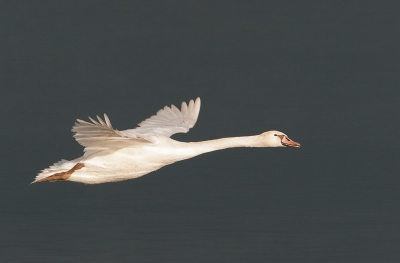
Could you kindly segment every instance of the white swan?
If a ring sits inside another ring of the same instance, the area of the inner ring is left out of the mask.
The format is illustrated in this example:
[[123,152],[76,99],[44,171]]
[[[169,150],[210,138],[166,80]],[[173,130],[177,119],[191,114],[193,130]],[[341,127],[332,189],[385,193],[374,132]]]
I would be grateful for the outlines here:
[[188,105],[183,101],[180,111],[173,105],[160,110],[153,116],[140,123],[138,128],[121,131],[113,129],[108,117],[104,113],[104,120],[97,116],[98,121],[91,119],[92,123],[84,121],[78,119],[72,130],[77,141],[85,147],[83,156],[72,161],[62,160],[39,173],[32,183],[64,180],[92,184],[121,181],[139,177],[172,163],[190,158],[205,153],[217,150],[234,147],[280,147],[285,146],[300,147],[300,144],[288,138],[287,134],[277,131],[268,131],[259,135],[251,136],[224,138],[198,142],[181,142],[171,139],[170,136],[176,133],[185,133],[196,124],[200,108],[200,97],[195,100],[191,100]]

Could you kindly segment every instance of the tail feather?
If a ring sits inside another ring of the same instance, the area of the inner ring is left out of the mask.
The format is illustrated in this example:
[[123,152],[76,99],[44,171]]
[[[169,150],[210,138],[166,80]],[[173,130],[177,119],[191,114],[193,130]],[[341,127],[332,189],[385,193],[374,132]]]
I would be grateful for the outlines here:
[[43,170],[37,175],[35,179],[32,183],[36,183],[38,181],[42,179],[50,176],[56,173],[65,172],[66,172],[74,167],[75,164],[76,166],[76,162],[62,159],[58,162],[55,163],[51,166],[50,167]]

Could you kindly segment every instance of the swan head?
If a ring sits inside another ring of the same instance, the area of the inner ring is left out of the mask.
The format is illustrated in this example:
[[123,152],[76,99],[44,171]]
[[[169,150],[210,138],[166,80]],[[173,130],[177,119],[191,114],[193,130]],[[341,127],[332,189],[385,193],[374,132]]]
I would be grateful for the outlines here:
[[292,140],[285,134],[279,131],[273,130],[272,131],[268,131],[261,134],[260,137],[261,135],[262,146],[269,147],[291,147],[300,148],[300,144]]

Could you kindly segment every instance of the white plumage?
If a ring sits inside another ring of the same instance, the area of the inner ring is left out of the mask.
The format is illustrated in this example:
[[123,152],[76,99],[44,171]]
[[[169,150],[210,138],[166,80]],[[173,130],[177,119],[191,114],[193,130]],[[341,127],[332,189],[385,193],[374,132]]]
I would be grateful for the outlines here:
[[283,133],[276,131],[270,131],[259,135],[251,136],[225,138],[207,141],[186,143],[174,140],[168,137],[176,133],[185,133],[196,124],[200,110],[200,97],[194,101],[192,100],[187,104],[183,102],[180,110],[173,105],[170,107],[166,106],[151,117],[141,122],[137,128],[120,131],[113,128],[108,116],[104,113],[104,120],[97,116],[97,121],[89,117],[91,123],[78,119],[73,129],[75,139],[84,147],[84,156],[71,161],[62,160],[47,168],[37,175],[33,183],[40,182],[65,180],[91,184],[120,181],[139,177],[169,164],[196,156],[200,154],[216,150],[233,147],[275,147],[284,146],[301,147],[298,143],[291,140]]

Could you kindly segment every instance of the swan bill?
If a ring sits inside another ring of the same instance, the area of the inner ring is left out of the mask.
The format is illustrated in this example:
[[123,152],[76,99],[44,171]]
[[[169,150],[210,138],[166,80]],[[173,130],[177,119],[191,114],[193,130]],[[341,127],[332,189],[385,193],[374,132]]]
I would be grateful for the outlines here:
[[281,139],[281,144],[284,146],[298,148],[300,148],[301,144],[292,140],[288,137],[283,135],[280,136],[278,135]]

